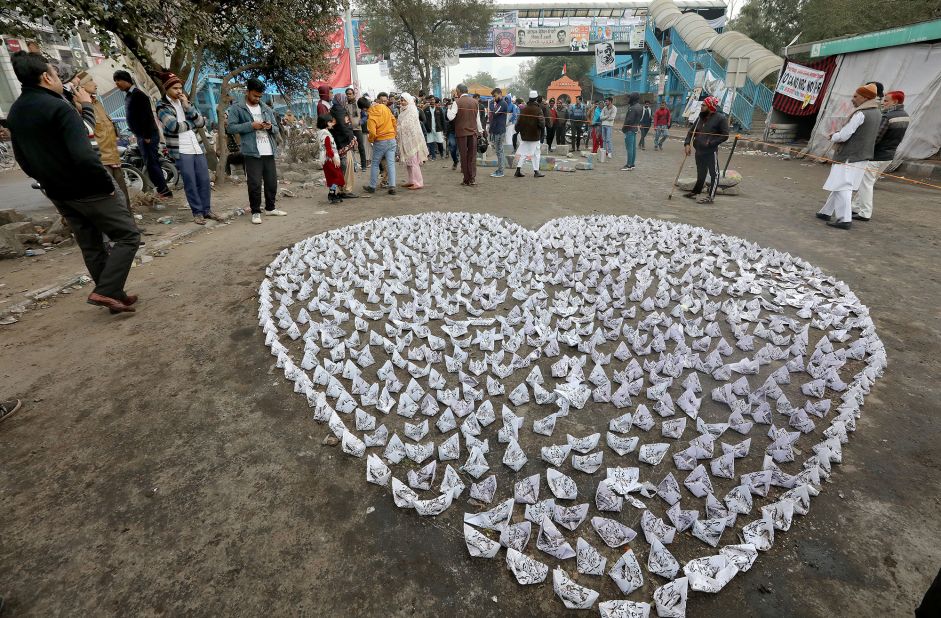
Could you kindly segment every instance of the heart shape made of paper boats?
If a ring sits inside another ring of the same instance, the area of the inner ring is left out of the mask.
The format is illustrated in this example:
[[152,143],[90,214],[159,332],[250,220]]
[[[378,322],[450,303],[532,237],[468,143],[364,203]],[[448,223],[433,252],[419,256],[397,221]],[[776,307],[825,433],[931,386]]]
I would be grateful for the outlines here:
[[259,322],[279,367],[370,482],[384,488],[404,514],[439,517],[463,530],[466,550],[481,561],[500,560],[520,585],[537,585],[550,578],[555,592],[568,609],[598,607],[602,616],[684,616],[689,591],[717,593],[808,510],[855,428],[865,396],[886,365],[886,354],[866,308],[845,285],[796,257],[695,227],[633,217],[602,216],[553,220],[535,232],[489,214],[433,213],[374,220],[316,235],[282,251],[270,265],[259,290]]

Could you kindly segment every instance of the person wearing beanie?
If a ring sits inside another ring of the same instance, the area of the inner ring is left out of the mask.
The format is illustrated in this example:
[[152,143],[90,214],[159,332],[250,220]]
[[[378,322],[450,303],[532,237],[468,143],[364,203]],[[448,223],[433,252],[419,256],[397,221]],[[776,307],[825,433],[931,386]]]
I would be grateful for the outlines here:
[[162,97],[157,106],[157,115],[162,125],[165,140],[171,157],[174,161],[183,181],[184,190],[196,224],[205,225],[207,219],[223,221],[221,217],[211,210],[211,187],[205,153],[195,130],[205,126],[205,119],[189,101],[183,90],[182,80],[174,74],[169,72],[162,75],[163,87],[166,94]]
[[[14,156],[24,172],[41,184],[44,193],[69,224],[95,286],[88,298],[88,303],[109,308],[112,313],[133,312],[137,296],[125,292],[125,284],[140,242],[140,234],[130,213],[116,196],[113,181],[89,142],[87,131],[73,107],[62,98],[63,85],[54,66],[42,54],[19,51],[11,55],[11,66],[22,87],[22,93],[8,110],[7,125],[11,134]],[[110,249],[105,245],[103,234],[114,244]]]
[[819,218],[825,220],[829,226],[842,229],[850,229],[851,225],[853,191],[859,189],[868,164],[873,159],[876,140],[880,124],[881,116],[876,98],[878,93],[877,88],[873,83],[858,87],[852,98],[854,111],[842,128],[829,136],[836,149],[833,158],[837,162],[832,165],[828,178],[823,187],[830,195],[822,209],[815,215]]
[[520,136],[520,144],[516,152],[516,168],[515,177],[524,177],[521,170],[523,162],[527,158],[531,161],[535,177],[541,177],[545,175],[539,171],[541,151],[540,137],[545,127],[545,119],[538,101],[538,95],[537,91],[530,91],[529,100],[521,112],[516,126]]
[[882,105],[883,109],[881,121],[876,138],[873,158],[867,166],[860,185],[852,203],[852,216],[854,220],[867,221],[871,219],[873,207],[873,190],[875,183],[892,162],[895,156],[897,148],[902,140],[910,123],[910,118],[904,108],[905,92],[896,90],[885,93]]
[[150,97],[136,86],[129,72],[125,70],[116,70],[112,76],[116,87],[125,93],[125,117],[128,128],[136,138],[137,144],[145,164],[147,175],[156,191],[158,198],[172,198],[172,192],[167,185],[163,170],[160,165],[159,148],[160,138]]
[[[701,103],[699,116],[690,128],[684,142],[684,150],[687,157],[694,148],[697,171],[696,183],[690,192],[683,195],[687,198],[694,199],[700,204],[713,204],[719,182],[719,169],[718,146],[729,139],[729,125],[727,116],[719,109],[719,100],[713,96],[708,96]],[[710,187],[707,196],[695,198],[703,191],[707,172],[710,177]]]

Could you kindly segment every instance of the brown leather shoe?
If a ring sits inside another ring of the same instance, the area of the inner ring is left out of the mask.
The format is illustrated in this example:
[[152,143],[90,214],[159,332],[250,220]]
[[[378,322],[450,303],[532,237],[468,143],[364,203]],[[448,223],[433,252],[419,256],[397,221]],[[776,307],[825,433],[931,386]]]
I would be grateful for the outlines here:
[[89,296],[87,300],[88,303],[93,305],[105,307],[116,313],[125,312],[136,312],[135,308],[131,307],[116,299],[98,294],[93,292]]
[[211,209],[205,216],[205,218],[217,221],[218,222],[223,222],[226,220],[225,219],[213,211]]
[[138,295],[134,294],[126,294],[125,299],[124,297],[123,303],[128,306],[134,305],[138,300]]

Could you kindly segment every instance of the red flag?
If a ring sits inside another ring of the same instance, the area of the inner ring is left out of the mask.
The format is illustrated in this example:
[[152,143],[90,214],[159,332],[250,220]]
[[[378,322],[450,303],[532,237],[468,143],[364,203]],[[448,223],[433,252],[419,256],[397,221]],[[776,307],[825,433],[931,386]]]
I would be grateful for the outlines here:
[[566,63],[564,63],[563,66],[562,74],[565,75],[566,71]]

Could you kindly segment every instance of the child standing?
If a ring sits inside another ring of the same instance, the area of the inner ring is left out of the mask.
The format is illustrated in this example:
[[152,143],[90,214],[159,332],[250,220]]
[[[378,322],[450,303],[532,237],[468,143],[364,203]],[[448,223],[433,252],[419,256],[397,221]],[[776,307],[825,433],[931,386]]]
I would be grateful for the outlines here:
[[342,197],[338,196],[337,191],[338,187],[344,185],[345,180],[341,165],[339,154],[330,131],[337,122],[331,114],[323,114],[318,117],[317,121],[318,135],[320,146],[320,153],[319,158],[325,177],[325,182],[329,189],[328,199],[330,203],[342,202]]

